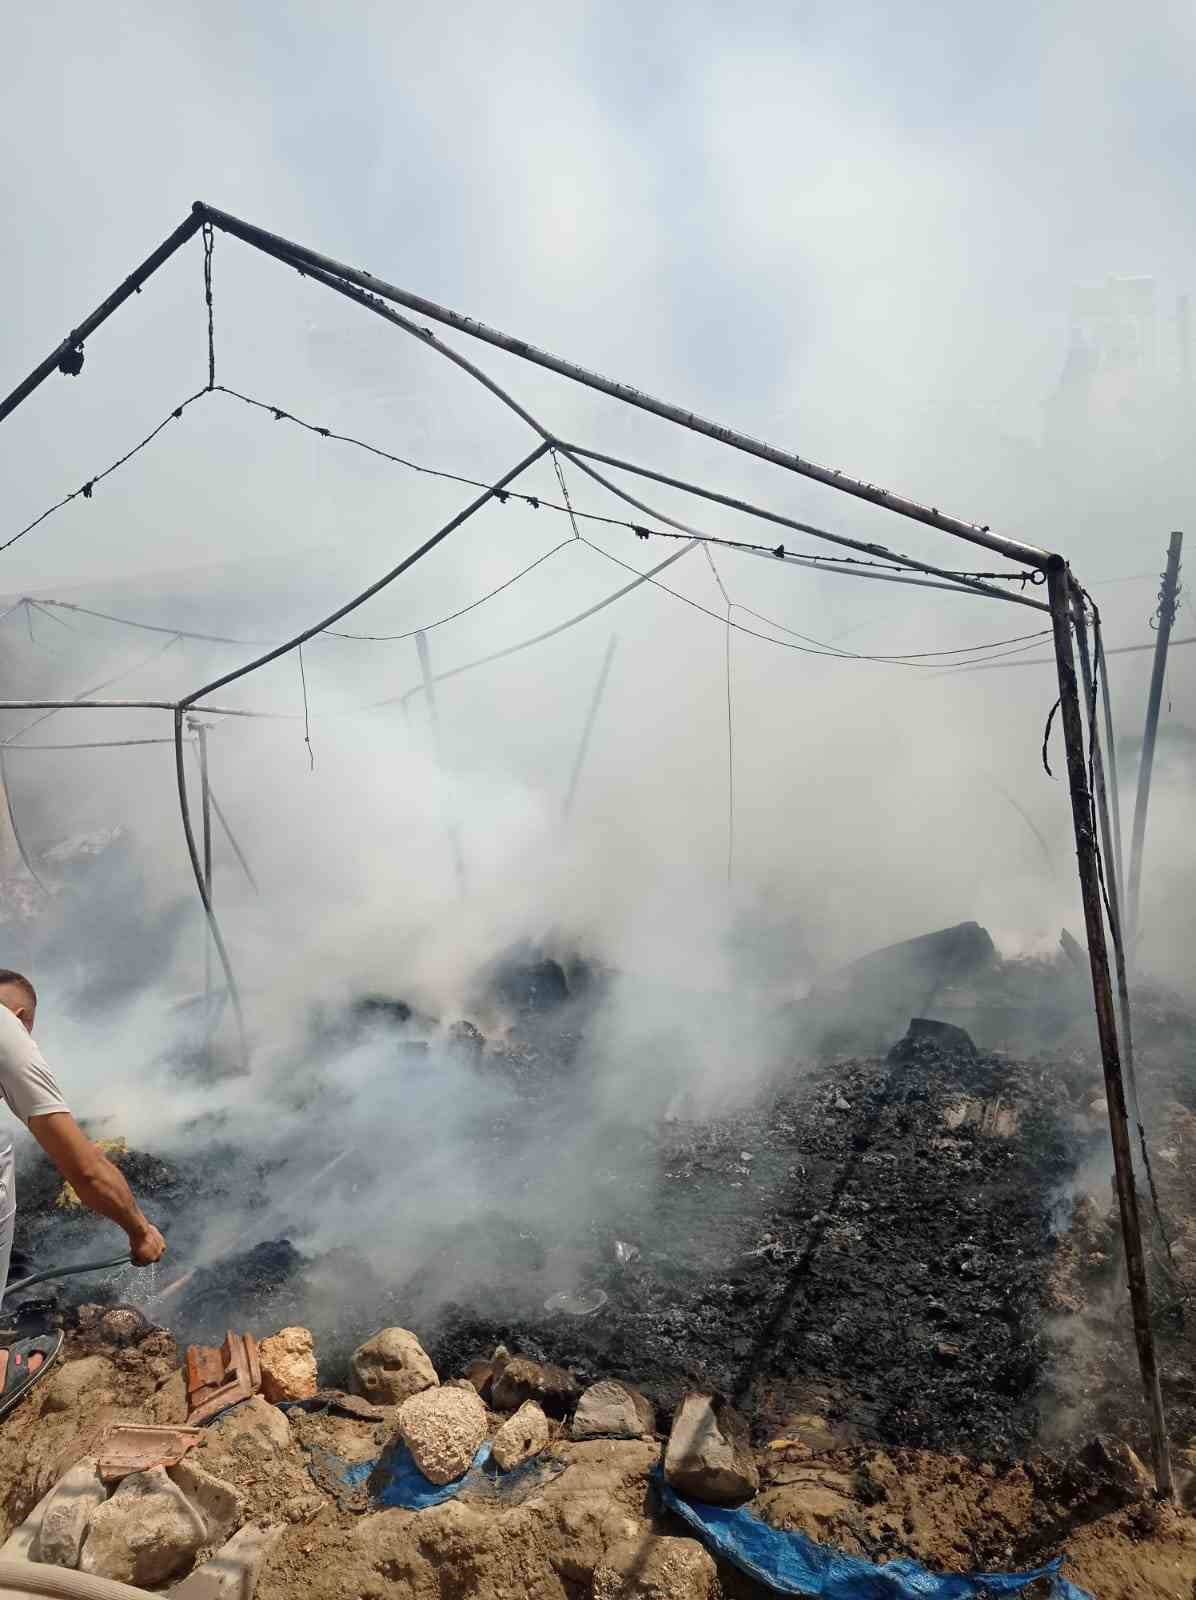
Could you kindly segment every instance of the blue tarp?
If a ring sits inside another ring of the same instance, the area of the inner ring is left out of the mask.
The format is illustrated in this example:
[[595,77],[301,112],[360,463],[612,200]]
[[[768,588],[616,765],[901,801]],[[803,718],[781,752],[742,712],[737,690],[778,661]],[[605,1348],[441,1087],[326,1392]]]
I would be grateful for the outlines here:
[[371,1499],[376,1506],[386,1508],[420,1509],[439,1504],[456,1496],[471,1473],[480,1470],[490,1457],[490,1444],[486,1441],[480,1448],[470,1468],[460,1478],[444,1485],[434,1484],[421,1473],[406,1446],[400,1445],[385,1452],[378,1461],[361,1463],[349,1469],[353,1473],[361,1472],[356,1481],[364,1483],[376,1467]]
[[800,1533],[773,1529],[746,1508],[726,1509],[687,1500],[664,1483],[658,1469],[655,1478],[665,1506],[686,1521],[713,1551],[777,1593],[823,1600],[987,1600],[994,1596],[1017,1594],[1037,1578],[1051,1579],[1051,1600],[1094,1600],[1091,1595],[1059,1576],[1063,1556],[1042,1567],[1028,1572],[965,1575],[933,1573],[916,1561],[903,1558],[881,1565],[818,1544]]

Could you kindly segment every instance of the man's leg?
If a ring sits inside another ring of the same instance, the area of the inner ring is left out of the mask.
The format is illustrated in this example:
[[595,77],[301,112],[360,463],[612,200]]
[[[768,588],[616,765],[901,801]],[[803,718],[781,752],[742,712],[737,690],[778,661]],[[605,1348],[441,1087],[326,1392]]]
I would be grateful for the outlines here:
[[0,1156],[0,1310],[3,1310],[3,1296],[8,1277],[14,1230],[16,1205],[14,1164],[12,1154],[10,1150]]

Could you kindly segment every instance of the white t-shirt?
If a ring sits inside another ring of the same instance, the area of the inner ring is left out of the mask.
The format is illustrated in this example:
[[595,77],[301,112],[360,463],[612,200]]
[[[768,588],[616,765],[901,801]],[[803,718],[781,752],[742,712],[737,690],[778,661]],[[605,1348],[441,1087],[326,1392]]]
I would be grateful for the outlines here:
[[[20,1021],[7,1007],[0,1005],[0,1095],[14,1114],[26,1125],[31,1117],[69,1111],[60,1090],[36,1043]],[[0,1160],[11,1153],[11,1141],[0,1128]]]

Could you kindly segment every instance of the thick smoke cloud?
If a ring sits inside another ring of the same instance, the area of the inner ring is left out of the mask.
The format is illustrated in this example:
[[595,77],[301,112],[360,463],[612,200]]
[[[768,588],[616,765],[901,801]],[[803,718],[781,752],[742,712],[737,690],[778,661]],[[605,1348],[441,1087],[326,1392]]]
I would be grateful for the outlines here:
[[[1191,399],[1183,390],[1174,298],[1191,282],[1191,19],[1178,5],[1029,8],[1016,24],[984,7],[760,6],[747,19],[710,6],[640,10],[457,7],[449,19],[363,4],[249,16],[242,8],[130,7],[112,22],[52,5],[19,20],[3,68],[10,135],[39,156],[0,164],[10,235],[0,359],[13,381],[200,196],[564,353],[804,453],[1068,555],[1102,606],[1110,646],[1144,642],[1166,536],[1192,502]],[[212,720],[213,783],[264,890],[254,896],[219,835],[216,891],[259,1053],[253,1079],[216,1097],[246,1111],[310,1064],[312,1014],[363,992],[394,994],[446,1021],[467,1013],[478,968],[519,939],[583,951],[624,974],[591,1039],[604,1103],[709,1110],[771,1071],[780,1047],[759,1015],[863,949],[971,917],[1009,950],[1047,949],[1078,918],[1065,787],[1042,772],[1038,746],[1055,689],[1049,665],[964,673],[803,653],[793,633],[866,654],[901,656],[979,646],[1043,628],[1041,612],[794,570],[727,553],[714,559],[739,621],[783,643],[731,635],[735,851],[728,884],[726,641],[720,622],[649,585],[559,640],[442,686],[439,758],[426,707],[361,709],[419,683],[414,643],[322,639],[305,650],[311,756],[294,656],[215,698],[287,720]],[[366,584],[457,510],[469,492],[318,439],[218,394],[195,405],[135,462],[4,553],[3,588],[256,642],[282,638]],[[165,748],[10,757],[12,793],[38,850],[83,830],[126,828],[130,876],[90,879],[91,906],[114,904],[126,958],[114,968],[98,911],[76,920],[45,953],[43,1034],[82,1107],[142,1139],[171,1137],[214,1098],[171,1071],[179,1001],[202,986],[203,949]],[[221,236],[214,255],[219,380],[419,462],[488,481],[531,447],[517,418],[418,343]],[[5,537],[122,452],[207,378],[199,251],[194,244],[92,341],[79,379],[56,378],[5,424]],[[485,349],[468,351],[557,431],[947,566],[991,569],[993,557],[722,450]],[[255,648],[180,644],[147,662],[156,638],[67,613],[0,623],[7,688],[63,696],[124,671],[112,694],[175,696],[251,657]],[[344,627],[399,635],[469,605],[570,533],[566,519],[514,503],[489,510]],[[1171,671],[1146,880],[1144,959],[1177,981],[1191,917],[1190,749],[1193,652],[1178,650]],[[1059,421],[1075,284],[1153,276],[1157,349],[1128,402]],[[436,668],[455,666],[546,628],[628,581],[601,553],[565,549],[499,598],[428,635]],[[376,1100],[369,1044],[337,1056],[344,1144],[382,1117],[437,1124],[449,1173],[462,1067]],[[1127,825],[1148,655],[1114,658]],[[161,737],[161,714],[68,713],[28,738]],[[563,826],[560,803],[610,632],[620,639],[574,814]],[[646,498],[712,533],[751,538],[748,521],[655,488]],[[669,587],[722,616],[716,576],[698,551],[669,568]],[[590,524],[586,535],[642,570],[674,547]],[[575,505],[640,519],[567,468]],[[469,877],[459,896],[445,823],[460,827]],[[530,494],[559,492],[544,462],[525,481]],[[303,1099],[277,1124],[302,1145]]]

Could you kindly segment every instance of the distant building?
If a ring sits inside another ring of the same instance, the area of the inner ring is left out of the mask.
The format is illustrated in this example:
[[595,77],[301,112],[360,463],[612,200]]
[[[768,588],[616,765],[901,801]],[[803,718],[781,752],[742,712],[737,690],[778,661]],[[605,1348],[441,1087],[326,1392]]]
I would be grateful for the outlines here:
[[1146,276],[1108,277],[1102,285],[1077,286],[1072,293],[1069,344],[1060,379],[1045,408],[1045,442],[1049,448],[1087,456],[1098,455],[1125,466],[1132,459],[1147,461],[1168,453],[1173,446],[1176,421],[1173,372],[1162,370],[1155,279]]

